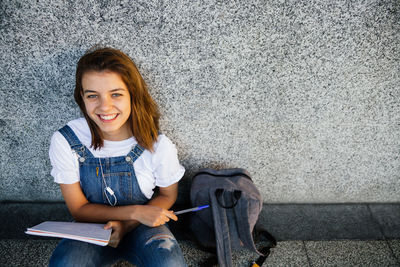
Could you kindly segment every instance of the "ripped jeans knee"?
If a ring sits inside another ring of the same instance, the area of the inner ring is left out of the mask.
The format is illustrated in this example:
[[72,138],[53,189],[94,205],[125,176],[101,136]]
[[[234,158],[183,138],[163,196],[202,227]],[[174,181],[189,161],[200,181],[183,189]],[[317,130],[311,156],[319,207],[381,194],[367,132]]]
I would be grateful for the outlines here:
[[132,252],[135,256],[136,262],[130,261],[139,266],[174,266],[178,267],[183,266],[187,266],[184,259],[182,251],[177,241],[166,225],[152,228],[142,225],[135,229],[131,239],[134,243]]
[[165,249],[169,251],[171,251],[172,248],[177,245],[176,239],[172,236],[167,234],[158,234],[156,235],[151,237],[145,244],[145,246],[153,246],[151,245],[157,246],[157,249]]

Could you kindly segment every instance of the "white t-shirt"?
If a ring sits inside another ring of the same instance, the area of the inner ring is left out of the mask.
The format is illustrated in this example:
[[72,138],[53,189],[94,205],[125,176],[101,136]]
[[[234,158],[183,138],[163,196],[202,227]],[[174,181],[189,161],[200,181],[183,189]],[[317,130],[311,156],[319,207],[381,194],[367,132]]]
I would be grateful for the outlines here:
[[[143,194],[149,199],[152,198],[154,187],[167,187],[179,181],[183,176],[185,169],[179,162],[175,145],[164,135],[159,135],[158,139],[153,148],[154,152],[145,150],[139,158],[134,163],[134,167],[139,186]],[[52,166],[51,174],[54,178],[55,182],[61,184],[72,184],[80,181],[78,155],[71,148],[68,142],[60,132],[56,131],[52,137],[49,151],[49,155]],[[95,150],[91,147],[91,134],[88,124],[84,118],[79,118],[69,122],[68,125],[74,132],[83,145],[85,145],[95,157],[114,157],[127,155],[137,142],[134,137],[120,141],[110,141],[104,140],[104,145],[101,149]]]

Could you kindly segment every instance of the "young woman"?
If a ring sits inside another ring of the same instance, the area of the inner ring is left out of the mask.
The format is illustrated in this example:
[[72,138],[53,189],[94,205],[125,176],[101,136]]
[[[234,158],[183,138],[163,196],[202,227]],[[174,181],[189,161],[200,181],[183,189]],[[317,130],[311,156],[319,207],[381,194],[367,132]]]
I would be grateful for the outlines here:
[[[107,266],[122,258],[138,266],[186,266],[181,250],[176,240],[165,224],[170,220],[178,220],[173,212],[169,210],[176,200],[178,191],[178,182],[184,174],[184,169],[179,163],[175,146],[165,135],[159,134],[159,116],[158,107],[149,94],[144,81],[131,59],[119,50],[108,48],[102,48],[87,53],[78,61],[74,97],[84,116],[71,122],[53,134],[49,152],[52,168],[51,174],[60,186],[64,199],[71,214],[76,221],[106,223],[105,229],[113,229],[109,246],[104,247],[67,239],[61,241],[51,256],[50,266]],[[157,195],[153,195],[154,187],[158,187]]]

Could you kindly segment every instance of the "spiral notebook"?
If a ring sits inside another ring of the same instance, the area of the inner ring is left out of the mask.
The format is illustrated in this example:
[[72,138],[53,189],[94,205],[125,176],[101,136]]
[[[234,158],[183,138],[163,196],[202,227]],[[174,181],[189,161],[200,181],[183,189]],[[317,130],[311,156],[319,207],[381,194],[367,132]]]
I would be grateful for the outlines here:
[[104,224],[90,223],[68,222],[46,221],[30,228],[25,231],[26,234],[51,237],[64,238],[76,240],[90,243],[102,246],[106,246],[108,244],[111,234],[112,229],[103,230]]

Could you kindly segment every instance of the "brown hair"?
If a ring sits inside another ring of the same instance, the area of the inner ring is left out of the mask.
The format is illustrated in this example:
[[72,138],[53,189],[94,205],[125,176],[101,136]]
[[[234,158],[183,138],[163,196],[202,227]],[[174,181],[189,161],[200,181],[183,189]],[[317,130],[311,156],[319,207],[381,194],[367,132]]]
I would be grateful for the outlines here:
[[127,55],[117,49],[109,48],[100,48],[89,52],[80,58],[77,65],[76,76],[76,83],[74,93],[74,97],[88,123],[92,136],[92,142],[91,146],[95,149],[99,149],[104,145],[102,132],[93,120],[90,119],[87,113],[83,99],[82,76],[89,71],[110,71],[119,74],[121,78],[126,85],[130,94],[131,104],[131,113],[128,120],[130,128],[139,145],[153,152],[153,145],[157,140],[159,128],[159,120],[160,114],[157,105],[148,92],[146,84],[134,63]]

